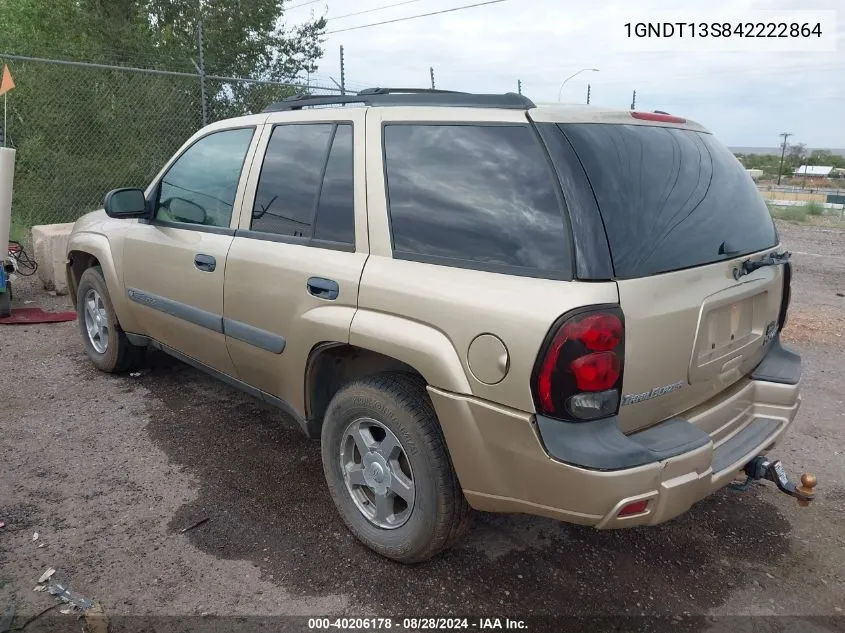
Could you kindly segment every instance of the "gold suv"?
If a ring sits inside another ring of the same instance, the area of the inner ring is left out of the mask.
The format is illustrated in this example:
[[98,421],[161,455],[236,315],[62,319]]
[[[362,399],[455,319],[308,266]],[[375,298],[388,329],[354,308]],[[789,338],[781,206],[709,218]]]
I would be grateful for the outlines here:
[[91,361],[104,372],[126,371],[142,360],[145,346],[162,350],[288,413],[320,445],[327,484],[342,519],[359,539],[382,555],[404,562],[423,561],[453,543],[465,529],[469,510],[530,513],[600,528],[652,525],[677,516],[745,470],[750,477],[773,476],[773,464],[760,456],[783,436],[799,408],[800,357],[779,344],[789,301],[790,268],[764,201],[735,157],[700,124],[664,113],[610,110],[587,106],[537,106],[523,96],[370,89],[350,97],[291,97],[258,114],[213,123],[191,136],[146,189],[117,189],[106,195],[104,208],[78,220],[69,241],[67,274],[76,302],[83,342]]

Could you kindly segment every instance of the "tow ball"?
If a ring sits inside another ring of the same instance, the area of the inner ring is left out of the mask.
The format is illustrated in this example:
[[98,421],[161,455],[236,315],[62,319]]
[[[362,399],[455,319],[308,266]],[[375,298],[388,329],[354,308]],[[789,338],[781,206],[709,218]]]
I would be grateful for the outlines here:
[[801,475],[800,486],[790,480],[780,460],[771,461],[762,456],[757,456],[748,463],[743,470],[746,475],[745,482],[732,484],[733,489],[746,490],[753,480],[766,479],[775,483],[780,491],[796,498],[799,505],[805,507],[815,498],[815,490],[817,479],[815,475],[809,473],[805,473]]

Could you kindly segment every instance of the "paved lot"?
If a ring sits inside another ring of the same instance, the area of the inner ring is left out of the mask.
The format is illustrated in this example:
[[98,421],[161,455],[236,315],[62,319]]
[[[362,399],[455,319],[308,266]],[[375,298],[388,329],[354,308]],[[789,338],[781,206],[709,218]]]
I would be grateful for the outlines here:
[[[385,561],[358,544],[336,516],[323,481],[319,449],[277,413],[178,362],[154,354],[140,377],[99,374],[85,359],[75,323],[0,329],[0,521],[0,611],[13,600],[20,615],[33,615],[54,603],[49,595],[32,591],[37,579],[48,566],[74,590],[101,602],[108,615],[432,615],[525,616],[543,614],[592,615],[668,615],[667,620],[641,620],[641,624],[674,631],[718,629],[725,621],[686,616],[754,615],[841,616],[830,620],[731,620],[730,631],[747,621],[752,630],[832,630],[845,625],[845,409],[841,374],[845,353],[845,236],[841,231],[784,224],[781,238],[795,254],[794,294],[788,337],[805,357],[804,403],[790,436],[776,452],[792,472],[812,471],[818,474],[820,499],[806,510],[768,485],[755,485],[746,493],[724,491],[695,506],[689,514],[656,528],[602,532],[524,516],[476,515],[473,529],[459,547],[424,565],[405,567]],[[55,309],[68,302],[21,283],[15,298]],[[183,535],[178,531],[205,517],[209,521]]]

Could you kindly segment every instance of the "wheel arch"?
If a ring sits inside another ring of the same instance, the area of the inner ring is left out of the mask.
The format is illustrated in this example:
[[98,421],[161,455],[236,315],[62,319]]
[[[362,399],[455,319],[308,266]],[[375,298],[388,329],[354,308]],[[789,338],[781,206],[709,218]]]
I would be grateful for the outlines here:
[[421,377],[426,385],[457,393],[470,394],[471,390],[467,377],[456,350],[445,334],[429,326],[395,316],[359,310],[353,320],[349,343],[325,342],[315,345],[309,355],[305,373],[305,407],[309,436],[318,438],[325,412],[332,397],[346,383],[366,376],[393,371],[413,374]]
[[77,291],[82,274],[89,268],[101,265],[96,255],[83,250],[70,250],[67,255],[66,271],[69,294],[75,308],[77,304]]
[[73,233],[69,240],[67,249],[66,274],[69,291],[74,307],[76,308],[78,286],[82,275],[89,267],[100,266],[117,319],[122,329],[131,332],[139,332],[129,307],[123,290],[122,277],[116,266],[109,241],[105,236],[93,233],[83,233]]
[[414,367],[397,358],[354,345],[332,341],[316,344],[309,354],[305,372],[305,403],[307,423],[307,434],[314,439],[319,438],[324,414],[332,398],[342,386],[352,381],[384,372],[398,372],[414,374],[424,378]]

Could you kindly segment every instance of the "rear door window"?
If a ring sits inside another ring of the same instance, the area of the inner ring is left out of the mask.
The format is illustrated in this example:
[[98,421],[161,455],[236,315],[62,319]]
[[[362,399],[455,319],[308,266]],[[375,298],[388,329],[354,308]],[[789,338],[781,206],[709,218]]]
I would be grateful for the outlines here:
[[344,124],[337,127],[326,166],[316,214],[314,233],[314,239],[349,244],[354,244],[354,194],[353,171],[353,142],[352,125]]
[[269,141],[261,170],[252,212],[251,231],[278,236],[280,241],[291,241],[314,246],[352,250],[354,240],[353,125],[345,123],[284,124],[275,126]]
[[759,251],[777,245],[777,235],[771,216],[755,185],[733,154],[708,133],[656,126],[601,124],[561,124],[561,128],[571,142],[583,165],[596,196],[610,245],[616,278],[640,277],[702,265]]
[[261,170],[253,211],[251,230],[293,237],[311,237],[315,207],[333,128],[333,124],[292,124],[275,126],[272,133]]
[[557,184],[544,150],[531,129],[523,125],[417,124],[387,124],[383,130],[388,198],[394,257],[440,264],[525,275],[558,278],[571,274],[571,253]]

